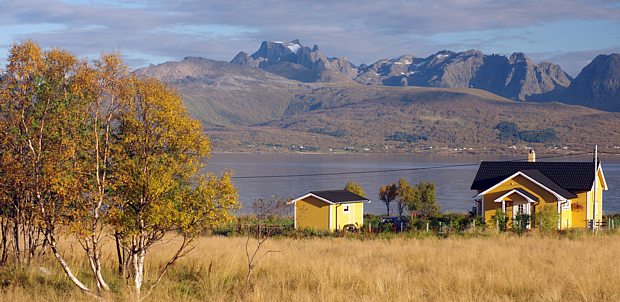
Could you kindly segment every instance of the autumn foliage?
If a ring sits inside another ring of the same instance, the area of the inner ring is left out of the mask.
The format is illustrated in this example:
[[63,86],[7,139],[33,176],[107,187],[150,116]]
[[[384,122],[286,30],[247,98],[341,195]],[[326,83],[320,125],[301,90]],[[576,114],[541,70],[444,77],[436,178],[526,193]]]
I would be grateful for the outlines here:
[[[132,76],[118,52],[104,53],[97,60],[87,61],[61,49],[44,50],[35,42],[28,41],[11,46],[5,70],[0,71],[0,168],[0,264],[5,265],[11,258],[22,267],[51,250],[70,280],[84,292],[100,299],[106,299],[110,289],[102,274],[101,245],[113,235],[117,245],[120,270],[135,301],[147,296],[172,264],[191,250],[192,241],[206,225],[229,221],[238,205],[236,190],[232,184],[230,172],[219,176],[202,172],[199,158],[209,156],[210,144],[199,123],[189,118],[177,92],[169,86],[156,80]],[[175,254],[160,271],[157,279],[149,284],[146,294],[142,293],[146,252],[171,232],[178,232],[182,239]],[[84,282],[75,275],[57,244],[59,237],[71,235],[83,249],[92,273],[93,282]]]

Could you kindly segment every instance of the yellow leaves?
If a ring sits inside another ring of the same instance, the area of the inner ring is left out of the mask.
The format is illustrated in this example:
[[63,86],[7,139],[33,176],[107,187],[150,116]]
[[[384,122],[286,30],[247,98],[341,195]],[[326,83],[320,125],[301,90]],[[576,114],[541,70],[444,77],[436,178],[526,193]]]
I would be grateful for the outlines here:
[[0,136],[0,169],[3,173],[0,185],[0,199],[6,200],[8,191],[29,196],[39,196],[37,202],[38,219],[49,222],[48,228],[56,228],[61,224],[79,240],[98,235],[106,225],[112,227],[125,239],[133,237],[147,240],[155,240],[169,230],[179,230],[190,237],[198,234],[205,225],[231,221],[239,206],[237,192],[232,182],[231,171],[218,176],[207,174],[201,175],[202,169],[199,159],[209,155],[211,146],[208,137],[203,135],[200,123],[189,118],[178,92],[170,86],[153,79],[133,77],[123,63],[119,52],[102,53],[99,59],[89,62],[60,49],[42,50],[35,42],[27,41],[11,47],[7,66],[0,79],[0,113],[6,118],[0,119],[0,127],[5,130]]

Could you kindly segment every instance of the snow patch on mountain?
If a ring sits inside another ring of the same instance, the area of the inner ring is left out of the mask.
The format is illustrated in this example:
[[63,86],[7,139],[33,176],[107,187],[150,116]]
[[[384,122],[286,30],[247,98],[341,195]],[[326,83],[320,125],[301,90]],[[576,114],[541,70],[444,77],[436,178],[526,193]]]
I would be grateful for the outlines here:
[[301,45],[297,44],[290,44],[286,46],[294,53],[296,53],[301,47]]

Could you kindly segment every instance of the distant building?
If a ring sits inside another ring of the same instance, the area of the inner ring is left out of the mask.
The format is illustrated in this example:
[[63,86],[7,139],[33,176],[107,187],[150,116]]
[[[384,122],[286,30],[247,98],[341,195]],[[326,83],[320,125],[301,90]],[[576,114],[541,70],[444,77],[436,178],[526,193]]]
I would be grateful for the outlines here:
[[328,231],[343,230],[347,225],[352,225],[358,228],[363,225],[363,204],[371,200],[346,190],[331,190],[329,191],[313,191],[291,201],[294,205],[295,221],[295,229],[315,229],[321,231]]
[[602,218],[603,191],[608,189],[600,161],[596,163],[592,162],[536,162],[533,149],[530,153],[528,162],[498,162],[482,161],[471,187],[472,191],[477,189],[478,193],[474,198],[478,214],[483,216],[485,222],[489,223],[491,218],[499,208],[507,213],[509,218],[514,219],[518,212],[531,215],[545,207],[553,207],[557,210],[559,215],[558,228],[587,228],[592,220],[600,222]]

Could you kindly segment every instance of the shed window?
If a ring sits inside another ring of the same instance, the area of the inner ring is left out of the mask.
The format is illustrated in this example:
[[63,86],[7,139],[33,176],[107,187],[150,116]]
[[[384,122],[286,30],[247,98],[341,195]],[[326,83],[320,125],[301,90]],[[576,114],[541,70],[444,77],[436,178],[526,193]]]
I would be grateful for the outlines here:
[[343,213],[349,213],[349,205],[344,205],[343,208]]

